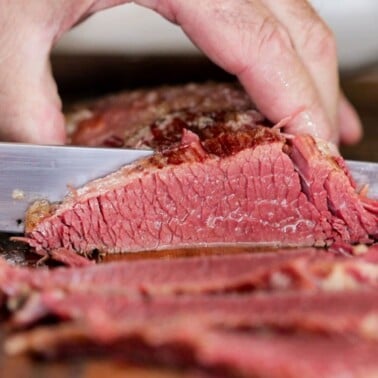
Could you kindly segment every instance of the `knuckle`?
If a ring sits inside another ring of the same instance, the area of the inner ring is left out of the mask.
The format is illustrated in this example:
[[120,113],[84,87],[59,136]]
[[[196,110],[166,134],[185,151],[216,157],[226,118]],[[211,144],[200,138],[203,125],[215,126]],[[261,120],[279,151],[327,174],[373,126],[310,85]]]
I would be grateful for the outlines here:
[[273,18],[267,17],[262,20],[262,21],[258,28],[257,34],[259,51],[261,51],[267,48],[276,52],[287,50],[293,48],[292,42],[289,34],[287,30],[277,21]]
[[247,34],[243,40],[243,53],[238,60],[238,69],[235,71],[240,78],[245,72],[250,70],[257,64],[268,57],[272,57],[273,60],[282,55],[286,55],[289,51],[293,51],[293,45],[289,33],[275,18],[267,16],[258,23],[254,23],[252,29],[250,24]]
[[315,59],[329,59],[336,60],[337,52],[336,42],[333,33],[330,28],[322,22],[316,21],[306,27],[304,38],[304,48],[306,48]]
[[[170,0],[135,0],[134,2],[139,5],[143,6],[155,11],[163,16],[173,23],[177,23],[177,18],[176,13],[175,6],[177,2],[173,2]],[[124,0],[123,3],[125,2],[129,2],[128,0]]]

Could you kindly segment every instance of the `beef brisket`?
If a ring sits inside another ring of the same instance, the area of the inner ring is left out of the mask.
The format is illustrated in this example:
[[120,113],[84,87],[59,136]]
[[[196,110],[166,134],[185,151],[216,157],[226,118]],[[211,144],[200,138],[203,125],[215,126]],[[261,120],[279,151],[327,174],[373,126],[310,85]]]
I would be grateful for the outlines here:
[[[0,296],[10,329],[18,332],[7,339],[5,349],[10,354],[30,352],[49,357],[89,354],[115,356],[124,360],[194,367],[217,377],[234,376],[257,377],[310,377],[378,376],[378,247],[352,246],[359,243],[370,244],[378,238],[378,201],[366,198],[366,190],[358,191],[343,161],[330,144],[307,135],[291,136],[282,131],[282,124],[274,126],[254,109],[247,95],[236,85],[210,84],[129,92],[97,101],[75,115],[68,129],[71,144],[154,149],[154,154],[71,192],[61,203],[36,202],[27,212],[25,240],[38,253],[77,267],[48,269],[14,267],[0,259]],[[303,246],[294,250],[279,249],[273,252],[202,256],[169,260],[154,259],[96,264],[86,258],[95,251],[115,253],[230,244],[234,243],[256,246]],[[332,247],[327,251],[314,247]]]
[[78,106],[67,116],[67,124],[70,143],[76,145],[116,147],[130,146],[135,134],[142,128],[149,125],[158,119],[170,113],[189,109],[194,112],[208,112],[220,110],[236,110],[241,111],[250,109],[252,105],[248,95],[242,91],[240,85],[212,83],[204,84],[190,84],[183,86],[167,86],[146,90],[137,90],[106,97],[96,101]]
[[60,204],[36,205],[29,210],[26,221],[27,242],[41,254],[61,248],[89,255],[94,249],[106,252],[126,252],[229,243],[250,243],[254,245],[289,246],[325,246],[335,242],[368,243],[378,237],[377,204],[358,193],[340,158],[333,156],[328,145],[307,135],[288,137],[277,129],[262,126],[254,110],[242,112],[194,113],[190,111],[172,114],[148,127],[139,142],[154,148],[156,152],[152,157],[141,160],[103,178],[94,181],[75,191]]
[[209,327],[221,327],[233,330],[255,330],[261,328],[268,328],[272,330],[290,332],[306,331],[310,333],[335,334],[349,334],[372,340],[378,340],[378,294],[376,290],[367,289],[356,291],[344,291],[328,292],[314,291],[249,294],[184,296],[172,296],[145,298],[118,292],[100,292],[96,295],[92,292],[63,292],[59,290],[47,291],[32,295],[12,314],[12,327],[23,328],[39,322],[46,318],[54,318],[63,321],[73,320],[83,322],[91,321],[92,314],[100,314],[113,324],[125,323],[130,327],[142,327],[146,324],[157,326],[187,321]]
[[[0,259],[0,291],[9,298],[14,298],[29,292],[60,289],[66,291],[89,292],[110,292],[127,293],[131,295],[140,294],[151,296],[157,295],[217,293],[265,290],[312,290],[321,289],[329,291],[348,289],[357,289],[361,287],[378,287],[378,266],[376,261],[365,261],[365,255],[353,258],[340,256],[314,249],[304,249],[299,251],[278,251],[274,253],[260,253],[223,256],[206,256],[168,260],[157,260],[125,261],[88,266],[84,268],[57,268],[53,270],[12,267]],[[369,258],[372,259],[372,253],[368,253]]]
[[305,378],[364,377],[372,377],[377,375],[378,371],[377,355],[378,351],[378,342],[347,336],[339,336],[311,335],[300,333],[283,334],[266,332],[250,332],[240,333],[227,330],[203,328],[189,322],[156,327],[147,324],[138,329],[131,329],[125,324],[110,323],[107,318],[99,318],[91,323],[74,323],[53,327],[42,327],[16,335],[9,339],[5,346],[6,351],[11,354],[30,352],[47,357],[67,356],[87,354],[96,354],[100,356],[115,356],[128,361],[157,362],[161,364],[188,366],[196,365],[214,373],[214,377],[236,376],[240,377]]
[[[133,361],[153,362],[161,364],[199,367],[219,378],[224,375],[239,376],[305,377],[318,376],[330,377],[348,372],[357,376],[374,375],[378,367],[376,358],[378,333],[377,321],[378,305],[376,288],[378,273],[377,259],[378,249],[374,247],[367,250],[355,249],[361,254],[354,256],[313,249],[237,255],[192,257],[169,260],[150,260],[128,261],[85,266],[80,268],[58,268],[51,270],[14,267],[2,261],[0,265],[0,286],[11,316],[9,324],[19,332],[9,337],[4,348],[11,354],[30,352],[49,357],[95,354]],[[38,325],[46,318],[50,319],[49,327]],[[59,323],[51,325],[51,319],[55,319]]]
[[[290,284],[299,287],[310,284],[306,278],[310,276],[308,265],[313,257],[324,266],[325,262],[321,258],[327,256],[330,263],[334,264],[335,260],[342,262],[349,261],[342,258],[337,258],[331,254],[313,249],[302,249],[291,251],[279,250],[273,253],[259,253],[218,256],[204,256],[189,258],[178,258],[170,260],[155,260],[121,261],[104,264],[93,265],[85,268],[57,268],[53,270],[16,267],[7,264],[4,260],[0,260],[0,290],[6,295],[11,297],[31,290],[54,289],[89,291],[113,291],[133,293],[137,292],[150,295],[184,293],[206,293],[239,290],[243,288],[267,288],[274,285],[278,288],[279,282],[270,279],[280,272],[286,285]],[[322,278],[327,276],[322,269]]]

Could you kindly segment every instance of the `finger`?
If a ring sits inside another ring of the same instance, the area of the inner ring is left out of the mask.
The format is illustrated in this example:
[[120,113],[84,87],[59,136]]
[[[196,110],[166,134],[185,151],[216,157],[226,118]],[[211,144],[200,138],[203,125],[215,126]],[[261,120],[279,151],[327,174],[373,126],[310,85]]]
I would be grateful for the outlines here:
[[262,0],[265,5],[271,10],[279,21],[287,28],[297,52],[308,71],[312,79],[320,97],[323,107],[327,112],[336,133],[339,93],[339,86],[337,60],[336,44],[331,31],[308,2],[305,0]]
[[97,12],[97,11],[105,9],[119,5],[126,3],[131,2],[131,0],[95,0],[97,1],[92,1],[93,3],[89,10],[91,14],[92,13]]
[[184,30],[197,46],[201,49],[216,63],[229,72],[236,74],[260,110],[273,122],[278,122],[289,115],[296,115],[289,124],[288,131],[295,133],[307,132],[315,136],[327,139],[333,137],[328,116],[324,110],[316,89],[312,80],[295,49],[288,32],[277,20],[272,13],[257,0],[228,0],[192,2],[181,0],[140,0],[139,3],[154,9],[172,21],[181,25]]
[[[0,95],[1,116],[0,123],[0,139],[2,140],[23,142],[27,143],[50,144],[62,144],[65,140],[65,134],[64,119],[60,109],[60,105],[53,100],[56,95],[56,91],[50,83],[51,76],[42,78],[41,82],[36,82],[25,77],[22,71],[13,71],[9,77],[13,77],[13,74],[19,74],[17,81],[9,84],[9,80],[2,80],[2,75],[4,71],[0,75],[0,82],[2,87]],[[24,67],[29,75],[34,75],[37,71]]]
[[23,1],[0,3],[0,138],[4,140],[37,143],[60,144],[65,142],[65,134],[64,119],[61,109],[61,103],[57,91],[56,85],[51,74],[49,62],[49,55],[52,44],[57,41],[64,32],[91,13],[103,8],[113,6],[126,1],[108,0],[56,1],[42,0],[37,2]]
[[1,111],[0,126],[0,136],[2,140],[27,142],[32,143],[59,144],[64,143],[66,138],[63,113],[61,111],[61,102],[57,92],[56,84],[51,74],[49,62],[49,55],[52,44],[56,42],[65,31],[90,14],[103,8],[113,6],[126,1],[114,0],[53,1],[43,0],[37,2],[17,1],[0,3],[0,107]]
[[[3,140],[42,144],[61,144],[65,142],[65,134],[64,119],[59,106],[53,99],[56,92],[50,86],[44,77],[40,83],[25,77],[21,71],[13,71],[12,74],[19,74],[17,82],[9,84],[0,79],[2,86],[2,92],[0,96],[0,105],[3,110],[1,115],[0,126],[0,138]],[[30,75],[36,74],[36,71],[25,67],[26,72]]]
[[63,115],[60,110],[61,106],[56,87],[51,75],[48,58],[49,46],[45,40],[45,36],[36,32],[33,26],[16,17],[12,18],[12,13],[7,13],[13,22],[21,22],[13,26],[7,25],[2,29],[0,45],[1,54],[0,63],[0,138],[4,140],[37,143],[59,144],[64,142],[65,135]]
[[342,143],[347,144],[354,144],[358,142],[362,137],[363,129],[359,118],[356,111],[350,103],[343,93],[340,93],[338,113],[338,122],[340,126],[340,138]]

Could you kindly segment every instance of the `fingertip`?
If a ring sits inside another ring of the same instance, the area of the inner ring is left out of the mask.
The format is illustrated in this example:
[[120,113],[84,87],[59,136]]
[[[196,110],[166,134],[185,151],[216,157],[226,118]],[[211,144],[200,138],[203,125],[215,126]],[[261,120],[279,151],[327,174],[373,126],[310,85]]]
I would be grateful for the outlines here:
[[342,143],[350,145],[358,143],[362,138],[363,134],[363,130],[361,121],[354,107],[350,103],[346,97],[341,93],[339,104],[338,115],[338,123],[340,131],[340,139]]
[[313,108],[309,108],[305,110],[301,111],[294,115],[288,124],[284,130],[295,135],[302,134],[307,134],[311,135],[316,138],[318,138],[338,144],[338,135],[336,131],[332,126],[327,116],[322,108],[318,106],[314,106]]

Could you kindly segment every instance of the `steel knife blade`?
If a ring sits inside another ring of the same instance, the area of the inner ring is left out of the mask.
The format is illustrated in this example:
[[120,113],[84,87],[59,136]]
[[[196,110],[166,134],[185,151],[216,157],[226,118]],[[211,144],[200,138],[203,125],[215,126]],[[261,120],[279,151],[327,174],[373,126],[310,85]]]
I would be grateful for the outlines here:
[[368,196],[374,199],[378,199],[378,163],[372,162],[360,161],[356,161],[346,160],[346,164],[351,173],[353,178],[357,185],[361,187],[368,184]]
[[7,232],[23,232],[24,226],[22,221],[28,206],[37,199],[46,199],[53,202],[61,200],[68,192],[68,186],[79,187],[89,181],[106,175],[129,163],[152,154],[151,150],[81,147],[65,146],[49,146],[13,143],[0,143],[0,231]]

